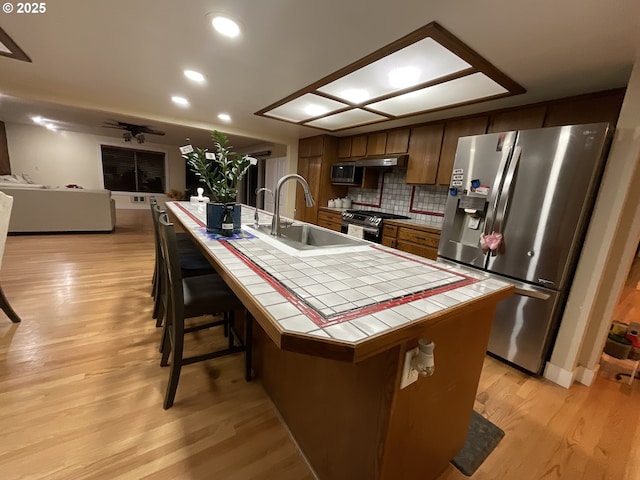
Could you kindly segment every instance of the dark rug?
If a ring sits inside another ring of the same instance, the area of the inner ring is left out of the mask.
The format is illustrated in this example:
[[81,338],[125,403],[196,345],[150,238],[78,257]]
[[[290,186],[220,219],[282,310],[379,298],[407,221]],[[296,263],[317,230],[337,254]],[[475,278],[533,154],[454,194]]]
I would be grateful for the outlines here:
[[504,431],[478,413],[473,411],[464,447],[462,449],[451,462],[457,469],[467,476],[471,476],[480,466],[498,444],[505,435]]

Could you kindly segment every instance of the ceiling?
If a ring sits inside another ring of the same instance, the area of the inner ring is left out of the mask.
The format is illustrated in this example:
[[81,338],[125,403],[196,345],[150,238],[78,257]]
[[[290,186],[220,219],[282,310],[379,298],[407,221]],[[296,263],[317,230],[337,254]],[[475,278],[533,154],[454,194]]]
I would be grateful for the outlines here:
[[[637,0],[565,0],[561,2],[437,0],[327,0],[312,2],[305,0],[195,0],[183,1],[151,0],[92,2],[82,0],[46,3],[47,12],[38,14],[1,14],[0,26],[31,59],[31,63],[0,56],[0,121],[31,124],[30,116],[38,115],[64,122],[63,129],[121,137],[121,132],[99,126],[105,121],[114,120],[142,124],[168,132],[165,137],[146,136],[148,142],[181,145],[188,136],[196,143],[208,142],[210,129],[218,129],[230,135],[231,144],[240,149],[267,143],[286,144],[324,131],[258,116],[254,113],[393,42],[434,20],[527,90],[525,94],[343,131],[336,134],[347,135],[625,86],[640,48],[640,4]],[[227,39],[216,34],[206,19],[209,12],[225,12],[240,20],[243,33],[239,39]],[[186,68],[202,72],[208,80],[202,85],[191,83],[182,73]],[[173,94],[189,98],[191,105],[186,108],[175,105],[170,98]],[[228,124],[217,119],[218,112],[228,113],[232,119]]]

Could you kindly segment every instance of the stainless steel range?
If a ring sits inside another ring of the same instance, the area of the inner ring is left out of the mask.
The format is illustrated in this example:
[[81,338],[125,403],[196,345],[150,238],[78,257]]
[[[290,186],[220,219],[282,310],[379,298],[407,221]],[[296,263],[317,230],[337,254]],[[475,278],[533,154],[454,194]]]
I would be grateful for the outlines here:
[[346,210],[342,215],[342,233],[347,233],[349,225],[355,225],[363,227],[365,240],[381,243],[382,238],[383,224],[384,219],[410,219],[406,216],[371,210]]

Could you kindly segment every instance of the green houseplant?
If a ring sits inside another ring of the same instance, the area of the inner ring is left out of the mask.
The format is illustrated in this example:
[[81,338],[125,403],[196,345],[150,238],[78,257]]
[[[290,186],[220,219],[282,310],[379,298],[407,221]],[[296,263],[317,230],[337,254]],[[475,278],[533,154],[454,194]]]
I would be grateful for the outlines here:
[[[207,230],[219,233],[225,205],[236,202],[239,183],[247,172],[250,166],[257,163],[256,159],[247,155],[236,154],[228,143],[228,139],[224,133],[214,130],[211,134],[214,144],[214,148],[212,152],[205,148],[187,146],[181,148],[182,155],[192,171],[198,178],[211,201],[207,206]],[[240,226],[240,205],[234,205],[234,229],[238,230]]]

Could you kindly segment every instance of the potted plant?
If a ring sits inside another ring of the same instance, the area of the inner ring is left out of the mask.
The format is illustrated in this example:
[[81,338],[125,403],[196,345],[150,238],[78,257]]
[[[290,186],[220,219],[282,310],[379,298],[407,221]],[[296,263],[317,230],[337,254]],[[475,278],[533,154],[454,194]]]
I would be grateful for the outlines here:
[[190,145],[180,148],[183,157],[191,169],[198,177],[211,201],[207,205],[207,230],[221,234],[221,227],[222,219],[226,205],[233,204],[233,215],[234,231],[239,231],[241,222],[241,211],[240,206],[236,204],[238,189],[238,185],[252,164],[256,164],[258,160],[247,155],[241,155],[232,151],[232,147],[228,143],[228,139],[223,132],[213,131],[211,136],[215,146],[212,152],[202,148],[194,147]]

